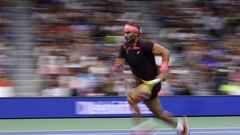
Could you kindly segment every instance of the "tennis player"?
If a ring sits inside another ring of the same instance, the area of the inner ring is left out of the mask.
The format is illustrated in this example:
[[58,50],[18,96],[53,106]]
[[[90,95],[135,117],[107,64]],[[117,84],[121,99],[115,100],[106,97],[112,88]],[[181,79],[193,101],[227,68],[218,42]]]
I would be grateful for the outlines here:
[[[137,117],[141,116],[140,115],[140,110],[137,106],[139,102],[143,102],[156,117],[164,121],[169,124],[173,127],[177,129],[177,133],[180,135],[189,135],[189,128],[186,119],[178,120],[162,109],[160,101],[158,95],[157,95],[161,88],[161,81],[168,72],[170,55],[169,50],[158,44],[153,42],[140,39],[140,27],[134,24],[126,24],[124,27],[124,36],[126,41],[121,47],[120,52],[118,57],[115,61],[113,66],[114,70],[126,63],[130,66],[132,72],[135,77],[137,83],[135,88],[128,94],[127,99],[129,104]],[[155,61],[155,55],[162,56],[162,62],[160,70]],[[150,89],[145,88],[146,84]]]

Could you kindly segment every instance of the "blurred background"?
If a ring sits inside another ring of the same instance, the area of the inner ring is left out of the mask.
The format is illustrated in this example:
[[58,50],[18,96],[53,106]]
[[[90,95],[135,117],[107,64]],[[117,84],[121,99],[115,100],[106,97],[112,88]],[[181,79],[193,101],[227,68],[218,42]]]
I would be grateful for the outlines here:
[[[138,1],[134,0],[0,0],[0,97],[60,97],[83,96],[125,96],[131,89],[134,84],[131,73],[128,66],[123,67],[122,72],[119,73],[110,71],[114,60],[118,54],[119,47],[124,41],[122,34],[123,27],[126,22],[132,21],[140,24],[142,31],[141,37],[159,43],[171,51],[170,72],[167,78],[163,83],[163,87],[159,95],[195,95],[199,96],[216,95],[240,95],[240,0],[142,0]],[[161,58],[156,58],[159,65],[161,62]]]

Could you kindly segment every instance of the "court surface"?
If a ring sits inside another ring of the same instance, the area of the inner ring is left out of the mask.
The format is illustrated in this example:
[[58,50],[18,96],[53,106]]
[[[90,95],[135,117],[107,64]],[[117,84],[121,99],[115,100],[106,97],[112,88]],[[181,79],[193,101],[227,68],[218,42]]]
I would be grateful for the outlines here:
[[[65,119],[0,119],[0,135],[130,135],[134,131],[136,135],[143,135],[146,129],[150,129],[152,135],[176,135],[175,131],[161,121],[151,118],[142,118],[146,121],[142,125],[138,126],[133,126],[133,122],[131,118],[81,118],[71,119],[67,118]],[[240,117],[188,117],[189,124],[191,128],[191,135],[240,135]],[[149,134],[144,134],[145,135],[151,135]]]
[[[47,131],[29,132],[4,132],[0,133],[0,135],[131,135],[131,130],[97,130],[93,131],[89,130],[90,131],[84,130],[86,131]],[[240,133],[240,128],[230,129],[232,128],[218,129],[212,129],[208,128],[210,129],[191,129],[191,135],[239,135]],[[176,135],[175,131],[170,129],[168,130],[160,130],[153,133],[150,135]],[[137,133],[133,135],[149,135],[151,134]]]

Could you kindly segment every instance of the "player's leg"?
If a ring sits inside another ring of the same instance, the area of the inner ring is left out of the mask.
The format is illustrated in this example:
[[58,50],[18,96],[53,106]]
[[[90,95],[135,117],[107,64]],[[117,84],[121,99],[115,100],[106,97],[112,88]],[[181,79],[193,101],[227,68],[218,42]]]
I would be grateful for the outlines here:
[[138,107],[138,103],[147,99],[151,96],[151,90],[146,86],[142,84],[139,85],[130,92],[127,97],[128,102],[131,108],[134,112],[134,114],[135,118],[133,119],[134,125],[139,125],[137,124],[141,123],[140,113],[140,109]]
[[151,112],[156,115],[156,117],[164,121],[169,124],[174,128],[176,128],[179,135],[189,135],[189,127],[186,119],[185,119],[182,121],[178,121],[168,112],[167,112],[162,109],[161,104],[160,102],[159,97],[154,97],[156,98],[153,98],[149,100],[144,101],[145,105],[148,107]]
[[155,98],[147,100],[144,101],[145,104],[149,109],[152,113],[156,115],[156,117],[164,121],[169,124],[173,127],[175,127],[173,128],[177,127],[178,122],[177,121],[171,114],[167,112],[162,109],[161,104],[159,98],[160,97],[155,97]]
[[162,108],[158,95],[159,90],[160,92],[161,86],[161,82],[157,83],[152,89],[151,96],[149,99],[145,100],[144,101],[145,104],[153,114],[155,114],[157,118],[161,119],[169,124],[174,127],[178,126],[177,125],[177,120],[174,120],[176,119],[172,117],[170,113],[165,112]]
[[136,114],[139,115],[140,113],[140,111],[137,105],[140,102],[150,98],[151,94],[151,91],[146,85],[140,84],[130,92],[127,97],[128,102],[131,107],[131,109],[133,109]]
[[134,116],[132,120],[133,120],[133,122],[134,126],[139,124],[140,122],[141,124],[140,117],[140,110],[137,104],[141,101],[135,97],[137,96],[136,93],[130,93],[129,95],[128,93],[127,99],[131,109],[134,111],[134,115],[133,113]]
[[127,100],[131,108],[134,112],[136,115],[140,115],[140,111],[137,105],[140,101],[138,99],[137,101],[134,95],[135,94],[130,94],[127,96]]

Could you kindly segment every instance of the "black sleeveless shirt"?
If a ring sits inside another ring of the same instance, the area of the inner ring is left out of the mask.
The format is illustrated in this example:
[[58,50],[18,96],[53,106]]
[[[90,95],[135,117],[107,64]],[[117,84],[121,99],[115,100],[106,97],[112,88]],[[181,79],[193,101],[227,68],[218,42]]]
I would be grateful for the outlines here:
[[132,72],[137,78],[146,80],[150,80],[155,79],[155,78],[158,74],[158,68],[156,64],[154,55],[152,52],[154,43],[153,42],[141,40],[139,39],[135,47],[132,47],[134,46],[128,44],[127,42],[122,45],[120,50],[119,57],[125,59],[125,60],[130,67]]

